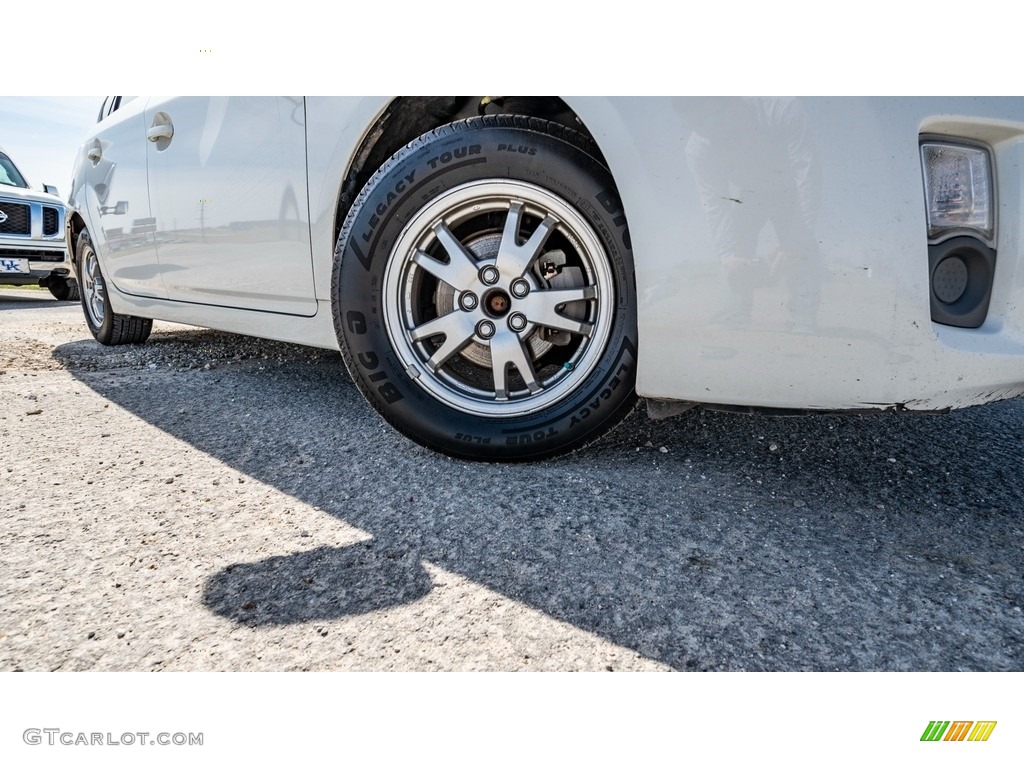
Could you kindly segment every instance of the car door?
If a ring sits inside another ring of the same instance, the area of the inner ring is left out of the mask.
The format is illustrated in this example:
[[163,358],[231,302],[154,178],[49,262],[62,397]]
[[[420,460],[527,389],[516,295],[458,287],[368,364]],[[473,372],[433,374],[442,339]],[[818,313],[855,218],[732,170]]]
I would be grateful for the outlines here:
[[147,99],[140,97],[113,96],[104,102],[95,131],[82,148],[85,158],[79,166],[84,177],[80,182],[86,190],[85,201],[89,208],[90,230],[97,246],[104,255],[104,269],[107,277],[121,292],[148,297],[165,298],[166,294],[159,272],[156,251],[147,177],[146,130],[144,111]]
[[213,97],[152,98],[146,108],[150,192],[155,218],[155,233],[160,271],[170,300],[308,316],[316,312],[311,255],[305,153],[305,111],[302,97]]

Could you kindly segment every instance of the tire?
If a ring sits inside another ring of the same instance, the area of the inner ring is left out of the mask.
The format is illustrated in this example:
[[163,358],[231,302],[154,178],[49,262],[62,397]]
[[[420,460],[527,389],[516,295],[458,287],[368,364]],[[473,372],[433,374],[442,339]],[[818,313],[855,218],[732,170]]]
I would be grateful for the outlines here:
[[80,301],[80,296],[77,281],[71,278],[51,277],[50,281],[47,283],[47,287],[52,296],[59,301]]
[[89,330],[97,341],[107,346],[142,343],[149,337],[152,326],[152,319],[119,314],[113,311],[106,289],[106,285],[96,253],[87,230],[83,230],[76,241],[76,264],[81,302]]
[[332,281],[334,324],[345,363],[359,388],[383,418],[416,442],[456,457],[477,460],[521,461],[550,457],[583,447],[620,422],[635,404],[636,302],[629,234],[612,178],[593,142],[560,125],[526,117],[486,116],[449,124],[420,137],[390,159],[367,183],[346,218],[337,246]]

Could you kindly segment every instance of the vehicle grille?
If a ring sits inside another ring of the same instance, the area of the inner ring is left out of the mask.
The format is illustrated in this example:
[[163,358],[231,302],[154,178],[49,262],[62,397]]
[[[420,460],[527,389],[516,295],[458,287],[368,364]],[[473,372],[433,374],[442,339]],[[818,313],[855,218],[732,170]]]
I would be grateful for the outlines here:
[[18,235],[31,235],[31,228],[30,209],[28,205],[11,203],[4,201],[0,201],[0,209],[7,217],[6,221],[0,222],[0,233]]
[[27,258],[34,261],[59,262],[64,260],[65,256],[64,251],[57,251],[50,249],[0,248],[0,258]]
[[59,219],[57,209],[50,207],[43,207],[43,236],[52,236],[57,234],[59,225],[58,223]]

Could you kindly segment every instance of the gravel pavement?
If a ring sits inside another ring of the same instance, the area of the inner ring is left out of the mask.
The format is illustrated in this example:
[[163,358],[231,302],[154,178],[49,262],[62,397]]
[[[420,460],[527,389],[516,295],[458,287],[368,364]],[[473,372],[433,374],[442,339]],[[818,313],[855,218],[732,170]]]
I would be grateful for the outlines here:
[[1024,400],[941,415],[820,416],[782,419],[696,411],[654,423],[639,409],[614,433],[576,455],[542,463],[506,466],[453,461],[408,442],[381,421],[352,386],[337,353],[160,323],[145,346],[104,349],[89,337],[77,305],[55,303],[44,291],[0,291],[0,670],[1023,670],[1024,664]]

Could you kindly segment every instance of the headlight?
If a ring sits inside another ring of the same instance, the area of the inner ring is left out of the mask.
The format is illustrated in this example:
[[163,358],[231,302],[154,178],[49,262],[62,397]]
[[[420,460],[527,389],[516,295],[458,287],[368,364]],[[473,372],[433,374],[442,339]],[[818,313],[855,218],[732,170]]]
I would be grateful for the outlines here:
[[929,241],[936,242],[954,233],[978,235],[988,243],[993,244],[995,206],[992,177],[992,163],[988,149],[980,146],[929,140],[920,144],[924,179],[928,231]]

